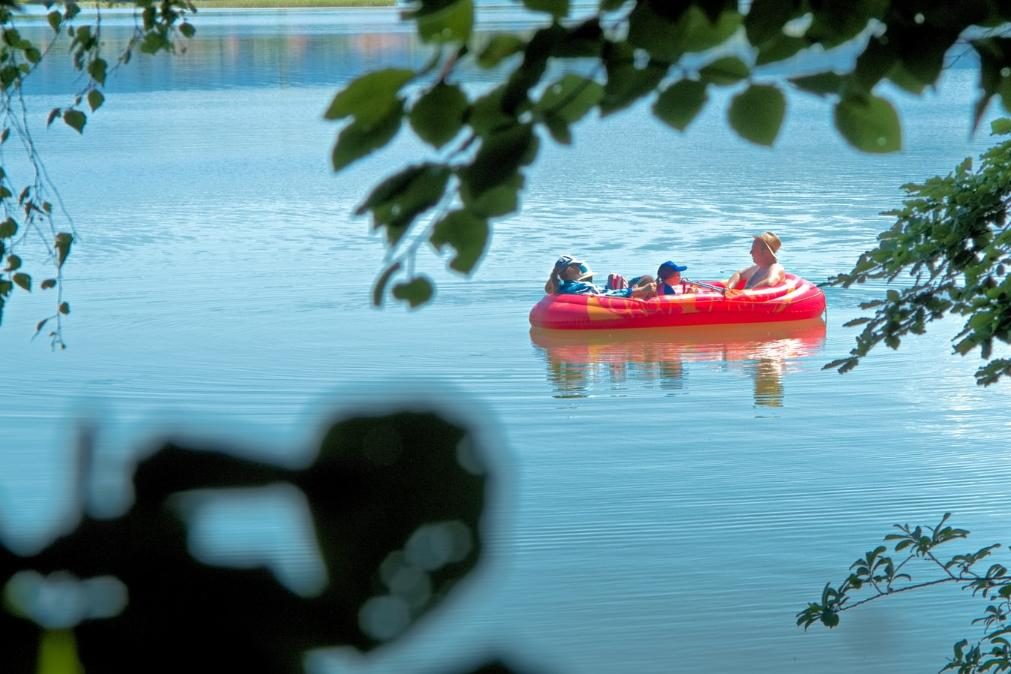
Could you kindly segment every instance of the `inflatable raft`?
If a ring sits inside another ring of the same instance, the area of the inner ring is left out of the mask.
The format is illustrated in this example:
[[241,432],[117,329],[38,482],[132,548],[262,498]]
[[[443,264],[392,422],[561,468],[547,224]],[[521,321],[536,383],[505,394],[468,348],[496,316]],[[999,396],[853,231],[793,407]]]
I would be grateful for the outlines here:
[[[596,295],[547,295],[532,308],[529,318],[532,325],[539,328],[572,330],[642,328],[707,325],[744,324],[805,320],[820,317],[826,309],[824,293],[813,283],[788,273],[783,284],[772,288],[734,291],[728,296],[718,291],[696,287],[697,292],[644,300]],[[708,282],[715,286],[722,286],[721,282]]]

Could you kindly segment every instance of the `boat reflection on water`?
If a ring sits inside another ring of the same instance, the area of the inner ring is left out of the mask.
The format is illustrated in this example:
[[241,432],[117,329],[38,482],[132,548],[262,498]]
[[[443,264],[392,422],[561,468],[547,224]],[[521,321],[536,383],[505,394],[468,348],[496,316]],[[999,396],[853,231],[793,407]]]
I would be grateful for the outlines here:
[[555,397],[585,397],[595,388],[623,389],[631,381],[655,382],[665,390],[684,388],[686,365],[692,363],[713,363],[739,368],[754,379],[754,404],[765,407],[782,407],[784,398],[783,379],[791,364],[820,350],[825,340],[826,324],[819,318],[811,320],[743,325],[722,325],[605,331],[530,329],[531,341],[546,355],[549,380],[555,390]]

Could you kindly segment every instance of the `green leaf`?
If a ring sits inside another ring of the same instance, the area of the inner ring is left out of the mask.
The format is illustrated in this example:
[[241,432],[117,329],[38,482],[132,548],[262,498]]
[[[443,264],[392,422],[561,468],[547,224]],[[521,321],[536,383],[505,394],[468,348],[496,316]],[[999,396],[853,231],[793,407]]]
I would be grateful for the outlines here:
[[886,100],[876,96],[849,96],[844,98],[836,105],[834,114],[836,127],[846,140],[854,147],[864,152],[877,153],[893,152],[901,149],[901,128],[897,113],[891,104]]
[[494,35],[480,52],[477,58],[478,65],[483,68],[493,68],[507,58],[523,50],[526,42],[514,34],[508,33]]
[[523,3],[526,8],[535,11],[546,12],[550,14],[556,19],[567,16],[569,11],[569,0],[523,0]]
[[887,72],[887,79],[902,89],[915,95],[919,95],[923,92],[927,85],[917,77],[910,73],[904,66],[902,62],[896,62],[894,66]]
[[184,22],[179,25],[179,30],[182,35],[187,38],[192,38],[196,32],[196,28],[191,24],[187,22]]
[[724,57],[712,62],[701,69],[700,74],[703,81],[717,85],[731,85],[747,78],[750,74],[749,66],[736,57]]
[[603,88],[598,82],[573,74],[569,74],[548,86],[535,106],[535,110],[545,117],[557,117],[570,124],[579,120],[603,98]]
[[22,265],[22,259],[17,255],[12,254],[7,257],[6,263],[7,262],[6,266],[4,270],[8,272],[18,270]]
[[465,274],[470,274],[485,251],[488,241],[490,229],[487,220],[466,210],[454,210],[437,222],[430,238],[431,243],[441,251],[446,244],[450,245],[458,252],[449,265],[452,269]]
[[1000,118],[991,122],[991,133],[994,135],[1002,135],[1011,134],[1011,119],[1007,118]]
[[502,108],[502,99],[505,87],[499,86],[475,100],[467,120],[474,132],[480,135],[486,135],[497,129],[507,127],[515,124],[515,118],[507,114]]
[[544,119],[544,124],[552,138],[559,144],[570,145],[572,141],[572,135],[568,124],[563,120],[557,117],[549,116]]
[[104,85],[106,80],[107,72],[107,62],[101,58],[96,58],[90,62],[87,69],[90,77],[100,84]]
[[486,218],[506,215],[515,212],[519,205],[519,192],[524,184],[524,177],[517,172],[504,182],[483,192],[477,196],[472,195],[466,182],[461,182],[459,191],[462,202],[470,212]]
[[634,46],[644,49],[657,59],[672,63],[680,59],[682,53],[704,51],[721,44],[730,38],[739,28],[742,20],[740,14],[732,10],[722,12],[715,22],[711,22],[703,10],[692,4],[674,20],[657,12],[651,2],[639,2],[629,16],[627,41]]
[[373,227],[387,227],[387,238],[392,245],[398,242],[416,216],[437,204],[443,196],[451,173],[447,167],[437,164],[427,163],[410,167],[392,176],[376,187],[364,203],[355,210],[358,215],[371,210],[373,217]]
[[476,197],[511,178],[514,173],[519,167],[532,161],[532,154],[536,155],[537,143],[530,124],[520,124],[491,134],[485,137],[478,152],[470,165],[461,169],[460,174],[472,194]]
[[167,50],[172,46],[167,37],[156,31],[146,33],[141,43],[140,47],[141,53],[154,54],[162,50]]
[[785,115],[786,105],[785,97],[777,87],[770,85],[753,85],[746,90],[736,95],[732,100],[728,113],[728,118],[731,126],[741,137],[754,143],[767,146],[772,145],[778,135]]
[[654,114],[660,119],[681,132],[693,121],[708,99],[707,88],[704,83],[693,80],[682,80],[666,88],[658,97],[653,107]]
[[409,302],[410,308],[414,308],[429,301],[433,295],[434,289],[430,280],[426,277],[422,276],[417,276],[409,282],[399,283],[393,287],[392,293],[395,298]]
[[415,76],[414,70],[390,68],[371,72],[356,79],[336,94],[324,115],[324,119],[331,120],[341,119],[351,116],[364,129],[371,125],[388,123],[388,119],[391,113],[398,105],[398,95],[401,88]]
[[73,241],[73,235],[67,232],[58,232],[54,239],[54,246],[57,252],[57,267],[61,268],[70,253]]
[[64,111],[62,117],[64,122],[79,133],[82,133],[86,122],[86,116],[83,112],[76,110],[69,109]]
[[652,60],[643,67],[636,67],[634,49],[626,42],[606,43],[601,56],[607,71],[607,80],[604,87],[604,95],[600,103],[601,114],[606,115],[627,107],[634,102],[656,89],[665,76],[669,68],[668,64]]
[[684,13],[678,23],[684,37],[682,45],[686,52],[701,52],[722,44],[732,37],[742,25],[742,16],[735,10],[728,10],[721,12],[715,22],[711,21],[704,11],[696,5],[692,5]]
[[49,25],[54,32],[59,32],[62,18],[59,12],[55,11],[52,11],[47,14],[47,20]]
[[103,104],[105,99],[103,94],[96,89],[92,89],[87,95],[88,104],[92,111],[97,110]]
[[466,43],[470,37],[474,22],[474,10],[472,0],[457,0],[451,3],[435,7],[422,9],[409,15],[416,23],[421,41],[429,43]]
[[409,117],[410,123],[416,134],[422,139],[438,149],[454,138],[462,127],[469,104],[466,96],[460,88],[454,85],[439,83],[423,95],[412,108]]
[[70,305],[66,302],[62,302],[58,308],[59,313],[65,315],[70,315]]
[[13,282],[25,290],[31,292],[31,284],[32,280],[30,275],[25,273],[15,273],[12,277]]
[[18,227],[17,222],[11,218],[7,218],[0,223],[0,238],[10,238],[16,234]]
[[839,93],[843,85],[844,79],[841,75],[832,71],[824,72],[806,76],[791,78],[787,80],[800,89],[821,96]]
[[798,3],[786,0],[753,0],[744,19],[744,25],[748,40],[753,45],[759,45],[780,34],[784,25],[798,13],[799,9]]
[[780,34],[772,39],[762,44],[759,49],[756,59],[756,65],[760,66],[788,59],[796,54],[810,45],[809,41],[803,38],[796,37]]
[[402,121],[402,110],[403,104],[400,100],[384,120],[377,123],[364,124],[354,121],[342,130],[333,149],[332,156],[332,164],[335,171],[339,171],[355,161],[388,144],[399,131]]
[[637,2],[628,19],[628,31],[627,40],[631,45],[645,50],[654,57],[672,63],[678,61],[685,50],[683,46],[683,36],[676,23],[657,14],[647,2]]
[[57,285],[57,280],[52,278],[43,280],[40,286],[43,290],[50,289]]

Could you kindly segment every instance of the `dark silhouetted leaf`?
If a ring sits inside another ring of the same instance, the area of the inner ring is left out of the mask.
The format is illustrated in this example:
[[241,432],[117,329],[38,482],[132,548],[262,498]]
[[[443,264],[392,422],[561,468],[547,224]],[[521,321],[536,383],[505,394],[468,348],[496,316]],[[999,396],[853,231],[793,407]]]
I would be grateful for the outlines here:
[[753,0],[744,19],[744,26],[749,42],[754,45],[759,45],[776,36],[781,34],[783,26],[791,19],[799,13],[800,9],[799,3],[791,0]]
[[484,139],[479,150],[471,164],[460,171],[461,178],[465,181],[472,196],[478,197],[486,191],[510,179],[519,167],[532,161],[531,152],[536,153],[536,139],[529,124],[520,124],[488,135]]
[[87,97],[88,104],[92,111],[97,110],[104,103],[104,95],[96,89],[94,89],[88,92]]
[[430,238],[431,243],[440,251],[447,244],[456,249],[456,255],[449,265],[452,269],[467,274],[471,273],[486,249],[490,232],[487,220],[466,210],[454,210],[437,222]]
[[70,253],[74,238],[72,234],[68,232],[58,232],[54,239],[54,246],[57,252],[57,266],[62,267]]
[[339,135],[332,152],[332,165],[335,171],[339,171],[353,162],[386,145],[395,137],[400,128],[402,121],[402,102],[398,102],[385,119],[377,123],[364,124],[354,121],[343,129]]
[[778,135],[785,115],[786,105],[785,97],[777,87],[770,85],[753,85],[746,90],[738,94],[732,99],[728,114],[730,125],[742,138],[761,145],[772,145]]
[[64,110],[62,117],[64,122],[79,133],[82,133],[86,122],[86,116],[82,111],[72,110]]
[[700,70],[700,76],[704,82],[719,85],[727,85],[736,84],[750,75],[750,69],[747,64],[735,57],[723,57],[708,64]]
[[653,107],[654,114],[663,121],[678,130],[683,131],[697,115],[708,99],[705,83],[693,80],[682,80],[666,88],[658,97]]
[[334,120],[351,116],[361,124],[361,128],[366,129],[370,126],[387,123],[390,114],[398,105],[398,94],[401,88],[415,76],[414,71],[406,69],[395,69],[391,68],[371,72],[356,79],[339,92],[334,98],[324,115],[325,119]]
[[493,68],[507,58],[522,51],[527,43],[512,33],[503,33],[492,36],[477,57],[478,64],[484,68]]
[[832,71],[828,71],[811,75],[791,78],[789,80],[792,84],[805,91],[822,96],[839,93],[842,87],[844,80],[842,76]]
[[107,64],[105,60],[101,58],[96,58],[90,62],[87,69],[90,77],[100,84],[104,85],[105,83],[107,72]]
[[569,11],[569,0],[523,0],[524,6],[528,9],[536,11],[547,12],[557,19],[567,16]]
[[483,192],[476,197],[471,194],[466,182],[461,182],[460,189],[461,200],[468,210],[485,218],[505,215],[515,212],[519,205],[519,191],[523,188],[524,178],[520,173],[514,173],[511,177],[502,183]]
[[836,106],[834,115],[836,127],[846,140],[856,148],[864,152],[879,153],[893,152],[901,149],[901,128],[897,113],[891,104],[885,99],[875,96],[851,96],[842,99]]
[[810,42],[803,38],[780,34],[760,46],[756,59],[756,65],[760,66],[785,60],[795,55],[802,50],[810,46]]
[[447,167],[437,164],[426,163],[421,165],[410,167],[389,178],[377,187],[356,211],[360,214],[371,210],[373,217],[373,226],[377,228],[386,227],[388,240],[392,245],[398,242],[417,215],[434,206],[441,200],[451,173]]
[[430,280],[423,276],[418,276],[408,282],[399,283],[395,285],[392,290],[392,294],[396,298],[407,302],[411,308],[415,308],[429,301],[433,295],[434,289]]
[[454,85],[440,83],[427,92],[412,108],[409,117],[410,123],[416,134],[425,141],[437,148],[441,147],[455,136],[462,127],[469,103],[466,96],[460,88]]
[[544,92],[534,109],[545,117],[557,117],[569,124],[576,122],[580,119],[600,101],[603,95],[603,87],[592,80],[573,74],[569,74],[550,85]]
[[15,273],[12,277],[13,282],[25,290],[30,292],[31,290],[32,280],[30,275],[25,273]]
[[474,9],[472,0],[454,0],[449,2],[422,3],[422,8],[408,16],[415,18],[419,35],[423,42],[434,43],[466,43],[470,37],[474,22]]

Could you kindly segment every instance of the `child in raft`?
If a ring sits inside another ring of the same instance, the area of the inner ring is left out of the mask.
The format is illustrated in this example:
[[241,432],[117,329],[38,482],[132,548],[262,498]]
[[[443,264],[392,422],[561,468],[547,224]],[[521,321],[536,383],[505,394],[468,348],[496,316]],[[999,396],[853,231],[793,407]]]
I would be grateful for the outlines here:
[[680,274],[687,269],[687,266],[677,264],[671,260],[667,260],[659,265],[657,272],[656,291],[659,296],[685,294],[692,291],[691,286],[683,282]]
[[593,273],[584,261],[563,254],[556,262],[545,286],[545,293],[550,294],[589,294],[642,299],[648,299],[656,295],[656,288],[653,278],[648,275],[633,278],[623,287],[617,287],[615,281],[623,278],[615,274],[610,275],[608,285],[602,290],[596,287],[592,282]]

